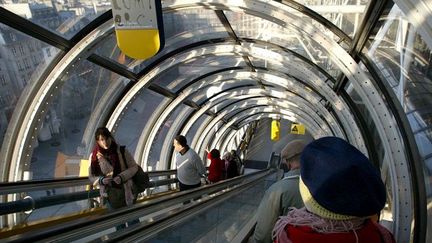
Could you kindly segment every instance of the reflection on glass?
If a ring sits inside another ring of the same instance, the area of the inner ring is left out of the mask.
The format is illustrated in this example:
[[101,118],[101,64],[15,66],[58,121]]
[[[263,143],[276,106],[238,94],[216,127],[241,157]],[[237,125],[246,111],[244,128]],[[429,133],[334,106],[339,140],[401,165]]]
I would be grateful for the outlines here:
[[[318,71],[318,69],[301,59],[295,56],[289,52],[286,52],[280,49],[269,47],[265,48],[272,52],[277,53],[281,56],[288,59],[291,63],[295,63],[297,65],[303,64],[309,70],[313,72],[317,75],[323,80],[327,79],[326,78],[322,73]],[[254,66],[259,67],[267,68],[283,72],[288,71],[283,67],[286,66],[282,63],[275,60],[268,60],[260,59],[251,56],[250,59],[254,65]]]
[[[20,224],[25,223],[30,223],[39,220],[49,220],[55,217],[64,217],[65,215],[76,214],[84,210],[89,209],[89,200],[83,200],[67,203],[40,208],[34,210],[30,213],[26,213],[26,217],[23,217]],[[42,191],[37,191],[26,193],[26,195],[30,196],[35,199],[41,198],[58,195],[62,195],[75,192],[82,192],[86,190],[85,185],[80,187],[49,189]]]
[[372,36],[365,51],[368,57],[374,62],[375,68],[382,80],[386,81],[392,89],[402,106],[407,116],[416,140],[422,160],[418,161],[423,165],[424,171],[428,209],[427,242],[432,241],[432,206],[432,176],[430,168],[432,167],[432,133],[430,132],[432,124],[432,113],[430,108],[432,105],[432,63],[431,65],[432,55],[431,48],[423,40],[415,28],[403,14],[395,4],[390,12],[381,18],[378,26],[379,28],[376,34]]
[[207,56],[201,56],[180,64],[171,67],[165,71],[155,78],[153,82],[175,92],[183,88],[196,78],[206,74],[213,71],[219,70],[224,68],[240,66],[246,66],[241,58],[233,57],[232,55],[220,56],[209,55]]
[[104,0],[96,1],[87,1],[83,0],[69,1],[64,0],[60,1],[34,1],[24,0],[22,1],[1,1],[0,6],[22,17],[51,31],[61,35],[69,39],[93,20],[100,15],[111,8],[111,1]]
[[208,123],[213,118],[205,114],[204,114],[199,117],[186,134],[187,141],[191,141],[190,142],[191,145],[193,140],[197,138],[198,135],[199,137],[203,129],[204,129]]
[[[50,103],[45,116],[40,118],[43,122],[38,134],[38,143],[32,154],[31,171],[33,175],[32,179],[38,179],[61,178],[79,175],[81,159],[87,159],[86,148],[93,145],[83,143],[83,136],[88,124],[89,120],[92,115],[96,116],[96,119],[107,116],[107,114],[92,114],[96,110],[106,110],[106,104],[99,101],[111,102],[117,98],[126,84],[119,76],[91,63],[87,61],[83,61],[69,69],[63,79],[63,84],[57,89],[53,91],[53,101]],[[91,137],[95,131],[90,131]]]
[[[218,137],[223,134],[222,133],[221,128],[223,128],[225,124],[226,123],[222,120],[218,120],[212,127],[211,126],[207,133],[201,134],[199,135],[204,139],[201,144],[197,144],[197,146],[201,146],[201,150],[196,152],[200,155],[200,156],[205,155],[205,149],[209,150],[212,149],[207,147],[212,144],[210,143],[214,141],[215,141],[216,137]],[[210,165],[210,161],[208,160],[206,160],[207,165],[205,166],[209,166]],[[208,123],[211,124],[211,123],[212,122]]]
[[312,0],[295,0],[298,2],[310,8],[314,11],[318,13],[338,27],[344,31],[348,35],[352,38],[358,29],[362,21],[368,5],[369,5],[370,0],[336,0],[332,1]]
[[11,119],[18,101],[24,89],[38,80],[40,76],[48,65],[59,52],[59,50],[7,26],[0,24],[0,145],[2,144],[6,131]]
[[312,62],[318,65],[325,70],[336,79],[340,71],[335,66],[328,56],[326,56],[326,51],[321,46],[314,42],[297,35],[293,32],[287,31],[286,29],[279,25],[264,19],[240,13],[226,12],[226,15],[237,35],[242,38],[249,38],[267,41],[286,48],[299,54],[310,60]]
[[254,85],[258,85],[256,80],[244,79],[235,79],[231,80],[223,80],[219,81],[222,83],[217,83],[200,89],[195,93],[192,96],[192,100],[197,103],[200,104],[204,103],[204,101],[209,99],[214,96],[225,90],[234,88],[240,86],[248,85],[252,86]]
[[118,127],[116,130],[115,136],[117,140],[120,144],[126,145],[131,154],[134,154],[138,141],[145,126],[146,126],[149,119],[159,104],[163,103],[163,101],[169,99],[150,90],[146,89],[139,93],[132,103],[128,107],[124,115],[121,119]]
[[[160,161],[161,155],[161,151],[164,146],[172,146],[172,140],[165,143],[169,131],[173,131],[170,129],[178,129],[173,125],[178,125],[178,121],[186,119],[187,115],[178,116],[186,111],[187,112],[191,112],[192,108],[182,104],[179,104],[170,114],[166,120],[162,124],[158,129],[155,139],[152,142],[149,155],[147,164],[148,166],[148,170],[156,170],[159,163],[166,165],[169,163],[166,161]],[[175,135],[178,135],[176,133],[172,133]],[[168,169],[170,168],[165,168]]]

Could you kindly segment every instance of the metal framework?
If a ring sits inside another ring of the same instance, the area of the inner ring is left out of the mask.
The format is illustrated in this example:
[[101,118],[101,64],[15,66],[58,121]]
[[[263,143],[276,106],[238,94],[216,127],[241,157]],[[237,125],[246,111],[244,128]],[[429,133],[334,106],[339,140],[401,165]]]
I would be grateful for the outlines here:
[[[164,2],[164,11],[198,8],[207,8],[219,11],[219,18],[223,20],[222,11],[233,11],[251,15],[268,20],[301,37],[320,46],[338,69],[342,71],[362,99],[376,127],[385,150],[385,157],[392,183],[394,205],[393,212],[396,219],[394,227],[398,241],[407,242],[410,238],[408,226],[412,220],[412,207],[416,205],[416,218],[415,233],[421,236],[419,225],[426,213],[422,210],[425,198],[419,196],[424,188],[415,188],[422,185],[422,176],[418,166],[414,166],[414,174],[409,174],[411,162],[407,160],[418,155],[418,151],[411,150],[415,145],[406,122],[402,117],[398,104],[389,111],[376,88],[383,82],[374,83],[362,70],[353,54],[359,53],[368,37],[368,32],[373,26],[380,13],[374,14],[374,10],[368,10],[374,20],[369,23],[367,30],[354,39],[354,43],[339,29],[308,8],[293,1],[265,1],[252,0],[248,1],[217,1],[169,0]],[[33,85],[29,93],[33,95],[20,99],[21,108],[16,110],[11,122],[15,124],[8,131],[10,135],[5,141],[7,147],[2,149],[2,157],[11,163],[2,168],[8,168],[8,175],[2,175],[11,181],[20,180],[22,165],[28,161],[32,152],[31,144],[37,135],[40,125],[50,103],[50,98],[61,85],[64,73],[76,62],[86,58],[136,82],[126,88],[126,96],[116,105],[112,115],[107,123],[109,127],[115,128],[127,106],[133,99],[134,95],[144,88],[156,90],[176,100],[180,95],[167,92],[160,87],[149,84],[157,73],[177,63],[165,56],[145,68],[137,75],[125,71],[123,67],[88,52],[88,48],[112,32],[113,24],[107,20],[112,17],[110,11],[103,15],[69,41],[0,8],[0,21],[23,32],[68,52],[59,54],[58,62],[48,75],[44,76]],[[344,129],[351,129],[348,133],[348,139],[362,150],[366,151],[362,134],[358,128],[359,124],[353,116],[349,114],[351,111],[343,100],[326,85],[327,80],[323,80],[308,70],[306,65],[292,65],[282,57],[276,61],[290,67],[290,75],[305,77],[304,79],[330,102],[333,112],[342,115],[337,118]],[[428,45],[432,47],[432,19],[423,17],[432,15],[430,3],[416,0],[395,1],[417,28]],[[236,43],[229,45],[224,39],[219,40],[224,44],[204,45],[193,49],[197,56],[201,55],[229,53],[244,57],[252,72],[257,70],[248,57],[255,56],[266,59],[258,47],[238,46],[239,38],[234,36]],[[329,29],[331,33],[339,36],[339,41],[317,29],[311,24],[293,14],[293,10],[311,17]],[[184,61],[189,59],[179,49],[169,54]],[[208,136],[198,138],[197,144],[200,148],[211,135],[204,130],[200,133]],[[146,130],[157,129],[156,122],[157,117],[153,117],[149,122],[149,126]],[[211,127],[224,117],[221,112],[206,127]],[[186,101],[198,113],[205,107]],[[341,46],[341,42],[349,42],[351,53],[349,53]],[[343,79],[336,84],[337,91],[344,87]],[[234,123],[232,119],[223,126],[225,130]],[[416,196],[415,204],[410,196],[413,188]],[[412,175],[419,185],[411,185]],[[402,185],[410,185],[403,188],[406,194],[400,193]],[[269,109],[275,114],[279,114],[278,109]],[[92,120],[94,124],[104,122],[101,120]],[[111,113],[102,106],[106,114]],[[258,84],[266,79],[258,79]],[[146,147],[142,141],[139,146]],[[222,21],[227,27],[227,21]],[[376,11],[380,11],[377,6]]]

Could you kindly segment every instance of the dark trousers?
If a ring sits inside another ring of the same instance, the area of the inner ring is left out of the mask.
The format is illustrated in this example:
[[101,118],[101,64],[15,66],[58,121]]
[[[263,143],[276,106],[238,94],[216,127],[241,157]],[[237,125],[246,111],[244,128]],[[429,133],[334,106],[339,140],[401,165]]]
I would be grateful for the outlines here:
[[191,189],[200,187],[201,185],[201,183],[200,183],[193,185],[188,185],[184,184],[179,181],[179,185],[180,191],[183,191]]

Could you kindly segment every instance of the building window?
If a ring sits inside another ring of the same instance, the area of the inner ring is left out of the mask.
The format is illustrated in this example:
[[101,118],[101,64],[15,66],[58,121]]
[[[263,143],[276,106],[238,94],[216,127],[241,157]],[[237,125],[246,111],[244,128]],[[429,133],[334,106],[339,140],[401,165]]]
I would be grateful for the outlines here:
[[6,86],[6,80],[4,76],[5,75],[0,75],[0,84],[1,82],[2,86]]
[[15,57],[17,53],[17,52],[15,47],[12,47],[12,52]]
[[17,62],[18,70],[21,71],[23,70],[23,68],[20,61],[18,60]]
[[5,105],[5,101],[3,97],[1,95],[0,98],[0,104],[3,108]]
[[5,96],[6,96],[5,99],[4,103],[5,102],[6,104],[6,101],[11,101],[12,97],[11,95],[7,93]]
[[16,41],[16,37],[14,33],[10,33],[10,37],[12,41]]
[[37,66],[38,62],[36,56],[32,55],[32,58],[34,66]]
[[24,55],[24,50],[22,44],[19,44],[19,48],[21,56],[22,55]]
[[29,62],[27,58],[26,58],[22,61],[24,61],[25,68],[28,69],[30,68],[30,66]]

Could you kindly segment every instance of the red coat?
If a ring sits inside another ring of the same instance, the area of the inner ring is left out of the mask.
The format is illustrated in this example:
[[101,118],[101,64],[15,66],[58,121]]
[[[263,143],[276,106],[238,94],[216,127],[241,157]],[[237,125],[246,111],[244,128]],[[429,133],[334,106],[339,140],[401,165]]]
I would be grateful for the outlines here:
[[214,183],[219,181],[223,179],[223,173],[225,165],[224,161],[219,158],[212,158],[210,153],[208,153],[208,160],[209,158],[211,162],[209,168],[209,172],[208,179],[209,181]]
[[[294,243],[335,243],[333,242],[342,243],[379,243],[396,242],[390,232],[368,219],[362,229],[356,230],[356,235],[352,231],[344,233],[330,233],[326,234],[322,233],[318,233],[308,226],[299,226],[287,225],[285,228],[288,238]],[[358,241],[356,241],[356,236],[357,234]]]

